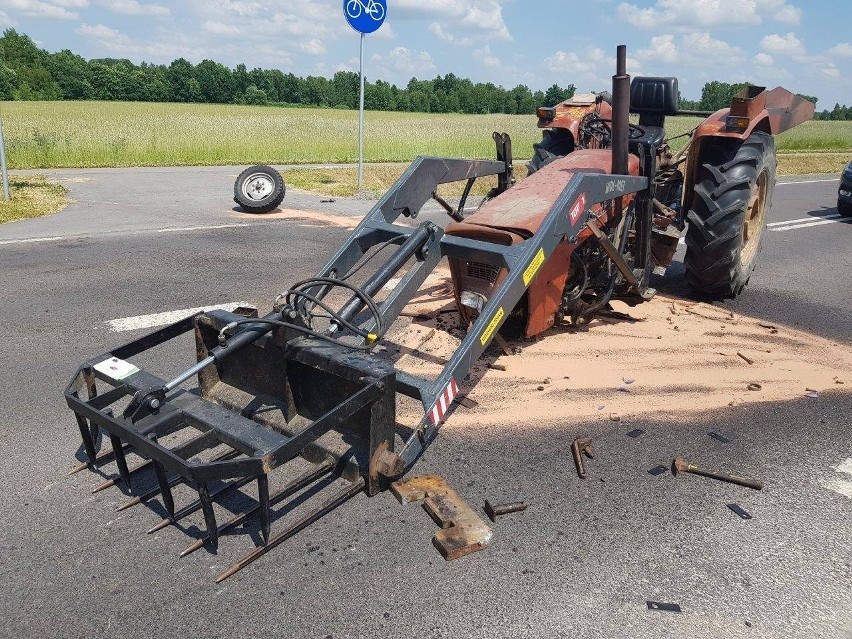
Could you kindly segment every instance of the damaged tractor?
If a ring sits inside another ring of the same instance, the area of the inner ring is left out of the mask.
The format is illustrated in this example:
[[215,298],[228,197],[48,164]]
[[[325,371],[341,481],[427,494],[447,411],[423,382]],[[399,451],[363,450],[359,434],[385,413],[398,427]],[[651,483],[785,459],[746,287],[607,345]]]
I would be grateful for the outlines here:
[[[126,506],[158,497],[166,517],[151,531],[176,524],[199,510],[207,528],[181,555],[216,544],[223,534],[245,524],[257,531],[259,543],[218,578],[225,579],[359,493],[378,494],[409,471],[452,413],[462,382],[501,330],[536,335],[565,319],[582,326],[616,299],[635,305],[652,297],[651,273],[670,261],[686,222],[690,281],[706,294],[739,294],[753,264],[774,181],[773,134],[809,117],[814,108],[781,89],[740,96],[730,111],[716,113],[692,134],[689,153],[671,154],[663,130],[664,117],[676,114],[677,83],[672,78],[636,78],[631,86],[624,47],[619,47],[611,108],[603,99],[540,111],[540,124],[548,127],[532,174],[515,186],[510,139],[496,133],[497,161],[419,157],[372,209],[316,276],[293,284],[277,296],[265,316],[252,309],[201,312],[83,363],[64,392],[75,416],[88,466],[115,463],[119,475],[104,485],[120,483],[130,490],[133,478],[149,473],[156,486],[134,496]],[[442,261],[448,263],[465,336],[437,377],[417,376],[399,368],[382,343],[403,310]],[[143,369],[152,352],[157,364],[183,340],[196,363],[167,376]],[[476,212],[466,214],[466,202],[477,179],[496,176],[497,185]],[[453,219],[445,228],[416,218],[430,200],[441,202]],[[273,506],[286,500],[295,513],[289,526],[273,532]],[[464,183],[462,201],[452,207],[438,194],[441,184]],[[237,495],[243,510],[220,522],[219,505]],[[400,404],[419,407],[416,423],[399,424]],[[194,499],[178,505],[173,488],[190,487]],[[98,451],[100,436],[109,438],[111,450]],[[638,124],[630,124],[630,111],[639,115]],[[690,202],[681,216],[680,201]]]

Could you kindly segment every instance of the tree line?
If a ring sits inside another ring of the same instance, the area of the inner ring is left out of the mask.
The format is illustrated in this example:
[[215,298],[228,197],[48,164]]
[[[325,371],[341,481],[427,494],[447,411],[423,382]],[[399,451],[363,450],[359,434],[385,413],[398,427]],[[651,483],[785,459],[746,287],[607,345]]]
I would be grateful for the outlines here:
[[[212,60],[205,60],[195,66],[181,57],[168,65],[143,63],[136,65],[125,59],[86,59],[67,50],[52,54],[38,48],[27,35],[8,28],[0,39],[0,100],[123,100],[127,101],[309,106],[356,109],[359,101],[359,74],[342,70],[330,78],[319,76],[301,77],[275,69],[248,68],[240,63],[234,70]],[[412,79],[402,88],[381,80],[365,83],[365,107],[372,110],[430,112],[532,114],[538,106],[555,104],[574,95],[574,86],[561,87],[555,84],[545,91],[532,91],[524,84],[508,90],[491,83],[475,83],[450,73],[431,80]]]
[[[51,53],[37,47],[29,36],[7,28],[0,39],[0,100],[100,100],[301,106],[356,109],[359,101],[359,76],[356,72],[339,71],[331,78],[320,76],[301,77],[275,69],[248,68],[242,63],[231,69],[210,59],[194,65],[182,57],[165,66],[143,62],[139,66],[125,59],[86,59],[68,50]],[[575,95],[574,84],[562,87],[555,83],[545,91],[533,91],[523,84],[509,90],[491,83],[476,83],[451,73],[429,80],[412,79],[403,88],[381,80],[365,82],[365,107],[372,110],[443,113],[485,113],[532,114],[538,106],[552,106]],[[712,111],[729,106],[733,95],[748,84],[713,81],[704,85],[700,101],[679,99],[680,109]],[[837,104],[833,110],[817,113],[817,119],[852,120],[852,108]],[[814,96],[801,96],[815,102]]]

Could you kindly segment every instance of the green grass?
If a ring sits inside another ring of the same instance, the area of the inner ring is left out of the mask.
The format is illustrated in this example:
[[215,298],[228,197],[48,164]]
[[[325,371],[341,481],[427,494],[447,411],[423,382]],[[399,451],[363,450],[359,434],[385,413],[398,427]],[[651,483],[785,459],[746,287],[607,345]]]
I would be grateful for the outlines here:
[[[190,105],[107,102],[1,102],[0,112],[6,131],[8,157],[11,168],[80,167],[322,163],[357,162],[357,112],[344,110],[296,109],[226,105]],[[495,149],[490,134],[496,130],[511,134],[516,158],[530,157],[533,143],[541,139],[533,116],[481,115],[439,115],[381,112],[366,112],[366,160],[370,162],[407,162],[419,155],[443,155],[453,157],[492,158]],[[779,151],[811,152],[819,151],[852,152],[852,122],[810,122],[779,136]],[[699,118],[669,118],[669,135],[684,133],[698,125]]]
[[68,202],[66,196],[67,190],[61,185],[49,183],[44,176],[39,175],[17,176],[13,175],[9,177],[10,195],[10,200],[5,202],[2,198],[2,191],[0,191],[0,223],[9,222],[22,219],[38,217],[58,212],[65,207]]

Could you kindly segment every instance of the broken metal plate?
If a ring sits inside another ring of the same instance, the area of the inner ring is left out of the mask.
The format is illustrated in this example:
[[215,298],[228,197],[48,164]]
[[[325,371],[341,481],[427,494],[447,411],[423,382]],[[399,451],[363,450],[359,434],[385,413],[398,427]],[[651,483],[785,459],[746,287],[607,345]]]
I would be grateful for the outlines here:
[[422,501],[424,509],[441,528],[433,537],[433,543],[446,560],[453,560],[483,549],[487,546],[492,536],[492,530],[446,481],[443,477],[435,475],[425,475],[395,482],[391,486],[391,490],[402,504],[406,504]]
[[727,504],[728,508],[732,510],[736,514],[740,517],[745,520],[749,520],[753,518],[752,515],[745,510],[737,504],[733,503],[731,504]]
[[708,435],[712,438],[722,443],[730,443],[732,440],[718,433],[714,432],[709,432]]
[[649,610],[650,610],[681,613],[682,611],[680,606],[676,603],[665,603],[661,602],[647,601],[647,606]]

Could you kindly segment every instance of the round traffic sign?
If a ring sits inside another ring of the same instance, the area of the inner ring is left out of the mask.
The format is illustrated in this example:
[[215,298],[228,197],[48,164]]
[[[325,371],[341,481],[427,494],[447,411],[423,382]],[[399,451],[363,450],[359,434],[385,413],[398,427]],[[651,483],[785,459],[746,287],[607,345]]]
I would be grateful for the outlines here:
[[358,32],[366,34],[373,33],[381,27],[387,15],[387,4],[386,0],[343,0],[343,5],[344,15],[350,26]]

